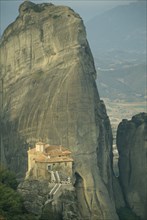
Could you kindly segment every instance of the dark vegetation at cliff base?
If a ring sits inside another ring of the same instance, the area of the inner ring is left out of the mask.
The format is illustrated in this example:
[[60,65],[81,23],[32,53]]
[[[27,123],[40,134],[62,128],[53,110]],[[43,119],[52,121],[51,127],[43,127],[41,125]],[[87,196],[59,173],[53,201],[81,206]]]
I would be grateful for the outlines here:
[[26,209],[25,209],[23,204],[23,200],[21,196],[16,190],[18,185],[15,174],[6,169],[2,167],[0,167],[0,218],[4,217],[2,218],[9,220],[33,220],[31,219],[35,220],[37,218],[31,214],[27,213]]

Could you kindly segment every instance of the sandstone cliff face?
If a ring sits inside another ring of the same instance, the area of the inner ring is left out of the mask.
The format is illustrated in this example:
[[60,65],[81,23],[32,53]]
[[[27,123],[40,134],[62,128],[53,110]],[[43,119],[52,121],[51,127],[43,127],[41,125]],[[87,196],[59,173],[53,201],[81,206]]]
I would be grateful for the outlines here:
[[117,137],[117,144],[119,152],[119,163],[120,177],[120,181],[124,196],[127,204],[135,214],[141,217],[141,219],[147,219],[147,213],[146,209],[147,205],[147,168],[147,135],[146,137],[147,131],[147,113],[140,113],[140,114],[133,116],[131,121],[123,120],[120,124],[118,128]]
[[18,19],[5,30],[1,40],[1,76],[4,80],[4,88],[5,94],[4,103],[3,136],[3,140],[7,162],[10,167],[18,172],[20,176],[24,175],[27,168],[27,150],[29,145],[34,145],[39,138],[48,143],[55,145],[63,145],[71,150],[74,161],[74,179],[73,183],[76,188],[80,214],[86,219],[117,219],[113,197],[112,180],[112,155],[111,142],[112,138],[110,124],[106,112],[104,104],[99,98],[95,82],[95,69],[93,59],[86,37],[85,29],[81,18],[72,10],[66,7],[60,6],[57,7],[51,4],[43,4],[37,5],[30,2],[25,2],[20,6]]

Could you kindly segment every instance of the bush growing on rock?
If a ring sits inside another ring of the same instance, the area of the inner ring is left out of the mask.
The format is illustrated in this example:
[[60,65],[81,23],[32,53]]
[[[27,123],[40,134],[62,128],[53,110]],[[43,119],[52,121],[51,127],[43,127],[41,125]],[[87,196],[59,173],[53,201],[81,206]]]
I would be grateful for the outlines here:
[[18,184],[16,179],[15,174],[14,174],[8,170],[7,170],[4,168],[0,167],[0,215],[8,220],[33,220],[31,219],[35,220],[36,218],[25,210],[23,203],[23,200],[20,194],[16,191]]

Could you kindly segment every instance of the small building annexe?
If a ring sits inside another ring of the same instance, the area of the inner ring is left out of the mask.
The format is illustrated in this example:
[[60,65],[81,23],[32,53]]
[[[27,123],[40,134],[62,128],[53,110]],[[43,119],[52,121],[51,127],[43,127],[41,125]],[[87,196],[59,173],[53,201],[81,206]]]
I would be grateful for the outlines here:
[[[66,180],[72,177],[72,168],[73,160],[71,157],[71,153],[69,150],[62,146],[51,146],[51,145],[40,142],[38,142],[34,148],[28,150],[28,171],[26,177],[27,178],[38,179],[42,179],[49,180],[49,182],[59,182],[61,178],[62,180]],[[55,173],[56,175],[53,174]]]

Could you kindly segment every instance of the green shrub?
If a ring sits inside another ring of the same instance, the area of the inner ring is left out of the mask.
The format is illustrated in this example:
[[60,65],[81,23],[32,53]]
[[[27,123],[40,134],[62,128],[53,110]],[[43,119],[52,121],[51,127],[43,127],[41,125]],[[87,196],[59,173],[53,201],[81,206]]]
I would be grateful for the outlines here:
[[1,183],[0,184],[0,214],[1,214],[9,219],[10,218],[11,220],[13,216],[18,214],[22,213],[22,199],[20,195],[13,189]]
[[20,194],[16,191],[18,183],[17,183],[15,175],[11,172],[1,167],[0,168],[0,216],[2,216],[6,218],[8,220],[35,220],[36,218],[35,216],[27,212],[23,204],[23,200]]
[[8,170],[7,170],[4,168],[0,167],[0,183],[1,183],[15,190],[17,189],[18,183],[16,179],[16,175]]
[[60,17],[60,15],[53,15],[53,18],[56,19]]

